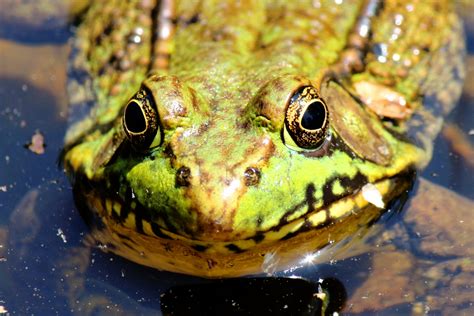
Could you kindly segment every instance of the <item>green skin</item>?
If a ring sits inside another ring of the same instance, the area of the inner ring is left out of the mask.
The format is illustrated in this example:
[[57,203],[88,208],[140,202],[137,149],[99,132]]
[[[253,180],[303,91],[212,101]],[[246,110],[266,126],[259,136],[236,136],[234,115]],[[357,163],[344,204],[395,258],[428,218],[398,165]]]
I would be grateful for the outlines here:
[[[462,73],[461,55],[463,48],[460,24],[449,3],[438,2],[438,10],[423,2],[408,12],[404,1],[389,1],[374,18],[369,48],[378,42],[387,45],[387,62],[382,62],[370,51],[364,57],[365,70],[342,80],[345,90],[324,81],[324,75],[341,60],[341,54],[347,47],[347,39],[354,30],[362,5],[356,1],[322,3],[321,8],[289,2],[244,1],[239,5],[230,1],[222,6],[213,1],[197,6],[192,0],[178,3],[175,15],[179,17],[174,36],[168,70],[151,69],[154,75],[147,78],[152,58],[151,14],[153,7],[134,2],[100,1],[91,7],[77,33],[75,58],[71,61],[75,71],[87,73],[87,80],[70,81],[72,107],[85,101],[94,104],[91,114],[71,127],[66,138],[64,161],[68,173],[79,183],[87,182],[107,196],[141,209],[141,215],[164,231],[191,239],[209,242],[243,240],[263,233],[299,218],[360,190],[362,186],[401,174],[412,168],[425,166],[431,155],[430,143],[440,128],[439,114],[446,114],[459,96]],[[286,112],[290,98],[299,87],[310,84],[316,87],[329,109],[331,139],[325,150],[315,155],[291,147],[283,132]],[[127,103],[142,86],[149,90],[159,117],[159,146],[138,151],[125,135],[122,117]],[[403,96],[415,113],[395,124],[383,121],[363,104],[356,103],[346,91],[353,91],[353,84],[363,81],[384,85]],[[186,186],[177,185],[177,174],[181,167],[190,168]],[[258,182],[248,185],[247,167],[260,170]],[[140,43],[136,44],[126,40],[131,35],[140,33]],[[429,96],[432,104],[423,104],[423,96]],[[398,16],[404,17],[398,26],[395,22]],[[197,15],[197,23],[186,23]]]

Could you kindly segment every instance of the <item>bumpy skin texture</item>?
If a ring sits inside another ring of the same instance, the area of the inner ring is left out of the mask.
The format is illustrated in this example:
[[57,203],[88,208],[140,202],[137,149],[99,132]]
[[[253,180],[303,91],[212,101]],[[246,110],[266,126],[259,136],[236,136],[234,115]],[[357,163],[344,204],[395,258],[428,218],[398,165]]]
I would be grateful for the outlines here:
[[[93,4],[77,32],[70,85],[72,111],[80,112],[92,105],[89,115],[72,126],[67,135],[64,158],[65,167],[74,180],[76,189],[95,217],[98,238],[113,245],[118,253],[138,262],[159,268],[206,276],[233,275],[258,272],[264,256],[289,241],[292,248],[300,241],[316,240],[315,247],[327,244],[327,235],[317,233],[331,224],[354,217],[353,226],[361,219],[351,214],[369,206],[359,193],[363,185],[375,182],[387,202],[397,194],[395,177],[427,162],[431,156],[430,142],[439,130],[440,114],[447,113],[460,94],[463,48],[460,24],[449,3],[440,1],[434,5],[423,2],[389,1],[373,16],[367,54],[363,54],[364,68],[362,72],[342,80],[342,85],[327,80],[328,70],[341,61],[341,53],[347,48],[349,35],[354,32],[363,4],[356,1],[343,2],[283,1],[183,1],[176,4],[174,33],[170,38],[170,56],[168,69],[152,69],[155,36],[152,30],[158,23],[155,17],[160,7],[152,1],[107,1]],[[296,151],[285,146],[283,131],[287,106],[294,92],[304,85],[315,85],[329,109],[331,139],[318,153]],[[124,134],[122,118],[127,101],[140,89],[147,90],[157,108],[162,141],[159,146],[145,151],[136,151]],[[363,81],[384,85],[402,95],[413,110],[411,117],[395,122],[385,122],[356,99],[369,97],[350,94],[352,84]]]

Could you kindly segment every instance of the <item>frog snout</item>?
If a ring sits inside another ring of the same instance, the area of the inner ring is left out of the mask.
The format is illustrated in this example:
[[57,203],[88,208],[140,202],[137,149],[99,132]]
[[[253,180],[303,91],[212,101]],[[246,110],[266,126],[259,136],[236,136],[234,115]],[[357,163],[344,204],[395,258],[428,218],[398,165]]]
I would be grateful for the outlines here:
[[[243,174],[243,179],[246,186],[254,186],[258,185],[261,177],[261,173],[259,168],[253,167],[247,167]],[[176,175],[176,186],[181,187],[186,187],[190,185],[190,181],[192,176],[192,173],[190,168],[186,166],[182,166],[177,170]]]
[[236,214],[238,214],[240,205],[246,198],[247,194],[251,188],[257,189],[261,178],[261,169],[254,165],[249,164],[232,168],[218,167],[214,164],[206,165],[207,169],[200,165],[189,164],[180,166],[176,170],[175,181],[175,185],[178,190],[186,200],[186,204],[180,205],[178,212],[185,214],[187,221],[180,230],[184,230],[189,229],[193,230],[193,237],[202,240],[220,241],[232,239],[234,234],[236,234],[234,223]]

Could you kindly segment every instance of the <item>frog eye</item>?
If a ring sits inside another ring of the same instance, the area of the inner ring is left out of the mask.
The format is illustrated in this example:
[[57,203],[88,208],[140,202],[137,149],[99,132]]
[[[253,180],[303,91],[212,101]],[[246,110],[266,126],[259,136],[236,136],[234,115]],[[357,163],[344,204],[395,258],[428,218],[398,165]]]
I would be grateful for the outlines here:
[[291,149],[299,151],[311,151],[319,149],[329,138],[329,113],[328,108],[323,99],[320,98],[315,88],[311,86],[303,86],[296,91],[291,98],[286,111],[285,123],[283,129],[283,138],[285,145]]
[[159,118],[152,99],[145,90],[140,90],[130,99],[125,108],[123,116],[123,127],[126,135],[133,147],[139,151],[144,151],[159,146],[161,142],[161,133],[159,123]]

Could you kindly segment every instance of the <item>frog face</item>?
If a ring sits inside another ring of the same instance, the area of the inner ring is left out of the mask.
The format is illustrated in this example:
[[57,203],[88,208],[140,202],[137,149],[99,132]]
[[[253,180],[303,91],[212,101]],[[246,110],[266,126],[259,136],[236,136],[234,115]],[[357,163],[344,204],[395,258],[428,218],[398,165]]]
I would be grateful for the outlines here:
[[[121,127],[125,133],[129,150],[122,150],[114,161],[105,168],[106,177],[118,179],[122,199],[131,205],[133,212],[154,223],[155,228],[192,239],[204,241],[229,241],[246,239],[278,229],[298,219],[328,207],[332,202],[356,192],[366,183],[377,181],[395,174],[410,164],[416,156],[416,150],[408,144],[404,145],[408,156],[402,162],[394,161],[392,153],[399,143],[383,127],[377,118],[369,114],[342,89],[333,83],[326,83],[322,90],[302,75],[283,74],[265,82],[259,79],[241,86],[239,93],[231,93],[223,86],[216,86],[206,77],[152,76],[145,80],[139,90],[124,106]],[[356,133],[345,140],[339,135],[337,123]],[[327,215],[310,226],[326,225],[335,219]],[[343,112],[333,109],[341,102],[350,102]],[[325,99],[320,92],[328,94]]]

